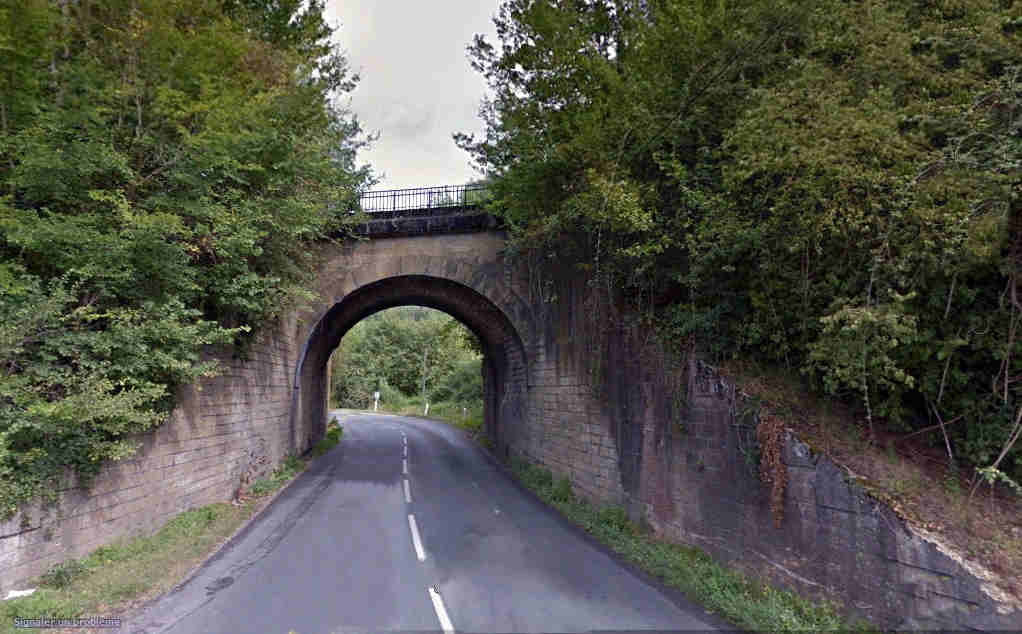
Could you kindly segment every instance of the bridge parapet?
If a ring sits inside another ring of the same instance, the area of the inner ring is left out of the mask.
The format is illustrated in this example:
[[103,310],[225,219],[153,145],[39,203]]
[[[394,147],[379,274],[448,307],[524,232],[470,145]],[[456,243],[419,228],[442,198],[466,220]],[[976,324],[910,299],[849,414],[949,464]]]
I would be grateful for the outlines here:
[[371,191],[363,193],[360,197],[360,207],[363,212],[371,214],[407,212],[411,215],[422,215],[418,212],[456,208],[473,208],[490,199],[488,186],[481,184],[460,185]]
[[497,219],[483,210],[483,204],[490,199],[489,187],[479,184],[373,191],[363,193],[360,197],[359,208],[369,218],[355,227],[356,234],[371,237],[387,237],[450,233],[465,233],[492,230],[498,227]]

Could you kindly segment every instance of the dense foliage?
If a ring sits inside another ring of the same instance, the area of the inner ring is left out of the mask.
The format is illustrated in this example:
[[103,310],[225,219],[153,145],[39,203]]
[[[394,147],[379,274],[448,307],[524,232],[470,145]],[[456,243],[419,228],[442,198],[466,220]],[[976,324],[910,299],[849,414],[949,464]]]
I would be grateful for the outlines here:
[[505,0],[496,19],[499,47],[479,36],[468,51],[473,64],[488,80],[493,95],[480,109],[487,125],[484,139],[455,135],[495,186],[494,210],[507,220],[520,247],[560,266],[575,264],[586,271],[597,289],[622,289],[672,341],[701,346],[706,354],[754,359],[802,370],[818,387],[859,402],[871,430],[881,425],[894,432],[933,427],[936,442],[945,429],[953,458],[1022,477],[1022,452],[1019,447],[1022,364],[1022,303],[1016,290],[1022,261],[1020,211],[1022,148],[1022,12],[1013,0],[862,0],[705,2],[684,0]]
[[339,407],[372,408],[373,391],[380,390],[382,407],[399,410],[412,397],[433,404],[446,403],[472,410],[480,409],[482,398],[481,356],[477,339],[460,322],[440,311],[418,307],[400,307],[376,313],[356,324],[344,337],[331,359],[331,389],[334,404]]
[[357,122],[333,102],[339,94],[352,90],[356,81],[330,43],[320,0],[0,0],[0,509],[4,517],[38,493],[51,493],[68,466],[86,479],[105,461],[131,454],[130,435],[159,424],[170,410],[175,387],[216,370],[199,358],[204,345],[231,342],[302,296],[308,264],[306,243],[340,227],[343,208],[370,175],[354,165],[354,152],[363,141]]

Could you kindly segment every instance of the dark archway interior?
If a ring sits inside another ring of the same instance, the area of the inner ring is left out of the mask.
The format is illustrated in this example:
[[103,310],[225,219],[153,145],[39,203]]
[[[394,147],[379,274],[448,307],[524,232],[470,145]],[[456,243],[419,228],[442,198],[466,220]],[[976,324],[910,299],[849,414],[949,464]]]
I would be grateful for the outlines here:
[[500,455],[507,455],[508,434],[516,418],[524,414],[525,382],[525,356],[521,339],[503,311],[480,293],[462,284],[441,278],[426,276],[397,276],[366,285],[352,292],[326,312],[309,336],[301,355],[297,371],[296,391],[291,424],[295,449],[303,449],[318,441],[325,431],[328,391],[327,366],[330,356],[348,330],[364,318],[380,310],[403,305],[416,305],[442,310],[466,325],[480,340],[484,353],[484,415],[487,434]]

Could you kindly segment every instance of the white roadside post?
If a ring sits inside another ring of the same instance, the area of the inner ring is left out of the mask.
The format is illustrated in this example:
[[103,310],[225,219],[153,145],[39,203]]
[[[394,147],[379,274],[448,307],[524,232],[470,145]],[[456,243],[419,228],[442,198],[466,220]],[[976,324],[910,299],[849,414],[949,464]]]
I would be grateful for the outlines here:
[[373,411],[375,412],[378,411],[378,408],[380,396],[380,392],[378,391],[374,391],[374,407]]

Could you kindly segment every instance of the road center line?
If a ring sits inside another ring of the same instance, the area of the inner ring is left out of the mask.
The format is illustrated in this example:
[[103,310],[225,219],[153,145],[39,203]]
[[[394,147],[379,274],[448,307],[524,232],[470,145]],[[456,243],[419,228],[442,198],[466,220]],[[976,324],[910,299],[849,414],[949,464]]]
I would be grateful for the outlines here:
[[408,516],[408,521],[412,536],[413,544],[417,557],[420,561],[424,561],[426,557],[422,544],[418,529],[415,520],[414,515],[410,514]]
[[404,486],[404,492],[406,503],[411,503],[411,498],[410,494],[409,481],[405,478],[403,482]]
[[408,473],[407,460],[406,458],[402,460],[402,471],[403,475],[407,475]]
[[443,603],[442,599],[438,592],[433,587],[429,587],[428,590],[442,629],[446,634],[454,632],[454,629]]

